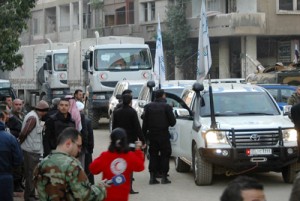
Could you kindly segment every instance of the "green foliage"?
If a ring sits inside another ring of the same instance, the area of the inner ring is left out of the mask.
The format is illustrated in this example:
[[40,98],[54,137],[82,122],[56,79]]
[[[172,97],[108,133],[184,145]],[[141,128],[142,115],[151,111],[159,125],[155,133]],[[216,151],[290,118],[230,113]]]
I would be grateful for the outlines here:
[[102,9],[104,5],[104,1],[102,0],[90,0],[90,4],[91,8],[95,10],[100,9]]
[[191,48],[188,40],[191,29],[190,25],[187,24],[185,12],[186,6],[185,8],[186,2],[186,0],[177,0],[177,1],[176,5],[172,5],[168,7],[167,14],[167,22],[166,20],[167,31],[165,34],[164,42],[168,42],[170,43],[166,44],[168,50],[172,52],[174,57],[178,57],[180,63],[186,59],[191,53]]
[[5,70],[11,71],[18,67],[22,65],[22,55],[16,54],[19,49],[20,45],[19,38],[23,30],[27,28],[27,23],[26,25],[27,20],[30,16],[30,9],[35,6],[35,0],[10,0],[8,1],[0,1],[0,36],[1,34],[0,41],[0,70],[4,71]]

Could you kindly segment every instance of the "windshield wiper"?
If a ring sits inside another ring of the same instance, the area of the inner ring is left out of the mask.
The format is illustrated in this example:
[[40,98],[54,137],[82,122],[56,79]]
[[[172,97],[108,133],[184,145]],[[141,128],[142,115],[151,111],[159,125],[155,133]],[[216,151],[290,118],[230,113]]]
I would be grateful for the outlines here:
[[269,113],[257,112],[246,112],[244,113],[239,113],[239,115],[275,115],[273,113]]

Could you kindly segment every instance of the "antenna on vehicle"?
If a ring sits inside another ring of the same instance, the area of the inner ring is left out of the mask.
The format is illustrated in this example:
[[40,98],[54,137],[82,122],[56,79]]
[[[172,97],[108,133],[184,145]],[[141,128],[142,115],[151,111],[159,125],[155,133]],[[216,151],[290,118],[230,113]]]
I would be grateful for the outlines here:
[[209,90],[210,104],[211,120],[211,125],[210,127],[214,129],[218,128],[217,127],[215,115],[214,106],[213,96],[211,83],[210,74],[208,74],[209,78]]
[[52,44],[53,44],[51,40],[52,39],[46,38],[47,42],[48,40],[49,45],[49,49],[52,50]]
[[99,37],[99,32],[97,31],[93,32],[95,33],[96,41],[96,45],[98,45]]

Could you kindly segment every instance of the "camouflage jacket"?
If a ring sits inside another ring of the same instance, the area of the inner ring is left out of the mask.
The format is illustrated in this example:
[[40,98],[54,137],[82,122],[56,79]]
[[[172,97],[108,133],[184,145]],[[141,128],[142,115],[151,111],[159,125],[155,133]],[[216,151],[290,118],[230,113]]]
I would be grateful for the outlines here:
[[288,99],[287,104],[290,105],[295,105],[299,103],[300,103],[300,96],[298,95],[296,94],[298,93],[293,93]]
[[39,199],[42,201],[60,201],[64,200],[69,201],[77,200],[84,201],[98,201],[103,200],[106,196],[106,191],[105,187],[103,187],[90,184],[87,177],[78,160],[65,153],[60,152],[56,151],[52,151],[52,153],[39,163],[34,172],[34,183],[39,195]]

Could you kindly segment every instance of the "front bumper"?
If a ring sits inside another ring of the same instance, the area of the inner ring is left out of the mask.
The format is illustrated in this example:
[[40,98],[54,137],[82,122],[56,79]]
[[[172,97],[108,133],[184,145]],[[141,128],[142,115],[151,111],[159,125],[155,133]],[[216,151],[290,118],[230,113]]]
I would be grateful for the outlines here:
[[[298,147],[270,147],[272,150],[272,154],[268,155],[253,155],[251,156],[246,154],[248,148],[232,148],[224,149],[226,148],[218,149],[208,149],[200,148],[199,151],[201,156],[207,161],[215,165],[226,167],[227,169],[231,169],[236,171],[243,170],[253,167],[257,165],[256,171],[280,171],[281,168],[293,163],[297,162],[298,158]],[[259,147],[255,147],[255,149],[259,149]],[[261,147],[262,150],[266,147]],[[223,153],[228,153],[227,155]]]

